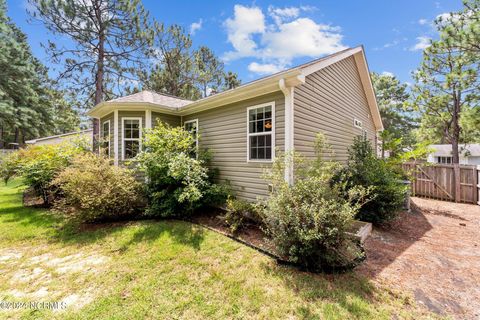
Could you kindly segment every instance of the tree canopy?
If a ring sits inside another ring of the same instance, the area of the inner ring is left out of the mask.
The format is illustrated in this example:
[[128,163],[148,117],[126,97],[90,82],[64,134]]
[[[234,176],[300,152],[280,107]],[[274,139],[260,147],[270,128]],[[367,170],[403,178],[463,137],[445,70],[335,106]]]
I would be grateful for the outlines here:
[[48,76],[48,70],[32,54],[25,35],[8,17],[6,13],[6,5],[4,0],[0,0],[0,147],[10,147],[14,144],[23,144],[25,140],[49,134],[61,133],[63,131],[75,129],[78,125],[79,119],[77,115],[65,98],[63,92],[56,90],[56,85]]

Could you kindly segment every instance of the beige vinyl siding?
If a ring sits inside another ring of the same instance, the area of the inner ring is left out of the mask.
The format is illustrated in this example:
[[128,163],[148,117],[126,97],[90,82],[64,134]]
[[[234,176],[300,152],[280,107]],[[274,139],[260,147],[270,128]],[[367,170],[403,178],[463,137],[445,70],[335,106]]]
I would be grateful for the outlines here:
[[181,117],[176,115],[163,114],[161,113],[156,112],[152,112],[152,126],[153,128],[156,124],[158,120],[165,122],[172,126],[179,126],[181,123]]
[[275,105],[275,147],[283,151],[284,145],[284,96],[280,91],[274,93],[201,112],[183,117],[183,122],[194,119],[198,119],[200,139],[199,144],[201,149],[209,148],[213,155],[211,166],[219,169],[218,181],[228,183],[235,195],[239,198],[251,201],[255,201],[259,197],[264,197],[268,195],[268,182],[261,178],[265,167],[271,167],[271,163],[247,162],[247,108],[253,106],[274,101]]
[[100,123],[100,134],[102,133],[103,127],[104,122],[109,121],[110,121],[110,129],[109,127],[110,133],[110,139],[109,150],[110,158],[114,159],[114,114],[113,112],[101,118]]
[[[145,128],[145,110],[141,110],[143,111],[119,111],[118,114],[118,130],[119,152],[119,156],[118,158],[120,163],[122,163],[123,147],[123,143],[122,136],[123,138],[122,125],[122,119],[124,118],[128,118],[132,117],[141,118],[142,120],[142,132]],[[143,136],[143,131],[142,134]]]
[[362,130],[353,125],[355,118],[361,121],[369,139],[374,143],[376,132],[375,128],[355,62],[354,57],[350,57],[307,76],[305,84],[295,88],[294,95],[294,145],[296,150],[308,157],[314,157],[313,141],[317,132],[322,132],[326,136],[334,151],[336,160],[346,161],[348,157],[348,148],[351,144],[355,136],[362,134]]

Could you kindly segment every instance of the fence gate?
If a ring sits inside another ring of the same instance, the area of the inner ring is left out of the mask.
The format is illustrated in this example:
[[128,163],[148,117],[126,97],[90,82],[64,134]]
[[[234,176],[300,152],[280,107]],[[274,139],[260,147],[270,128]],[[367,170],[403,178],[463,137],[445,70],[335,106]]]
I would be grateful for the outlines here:
[[467,203],[480,204],[480,167],[475,166],[461,165],[428,164],[424,163],[405,163],[402,168],[407,171],[412,179],[412,195],[417,196],[441,200]]

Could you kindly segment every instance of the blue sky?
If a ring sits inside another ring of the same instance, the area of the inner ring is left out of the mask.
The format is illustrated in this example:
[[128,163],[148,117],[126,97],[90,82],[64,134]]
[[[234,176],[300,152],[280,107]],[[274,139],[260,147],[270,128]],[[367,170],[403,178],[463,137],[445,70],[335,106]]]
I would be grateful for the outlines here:
[[[244,82],[249,81],[280,69],[290,67],[339,50],[343,48],[364,44],[371,71],[392,73],[405,82],[411,82],[411,71],[417,67],[421,60],[422,50],[430,38],[435,38],[436,34],[432,26],[432,20],[440,14],[461,9],[461,0],[389,0],[361,1],[357,0],[343,1],[215,1],[167,1],[143,0],[144,5],[150,12],[152,17],[166,24],[179,24],[192,32],[194,46],[207,45],[225,60],[227,70],[236,71]],[[40,43],[51,37],[41,24],[28,22],[25,10],[26,0],[8,0],[9,15],[13,20],[28,36],[33,52],[48,66],[45,55]]]

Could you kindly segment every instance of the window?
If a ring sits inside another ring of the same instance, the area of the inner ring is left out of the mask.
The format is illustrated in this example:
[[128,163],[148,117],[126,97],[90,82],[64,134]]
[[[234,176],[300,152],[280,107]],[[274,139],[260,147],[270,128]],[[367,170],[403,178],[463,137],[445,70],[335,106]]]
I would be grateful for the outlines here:
[[142,118],[122,118],[122,132],[123,160],[133,159],[140,151],[141,147],[141,131],[142,127],[141,124]]
[[[194,120],[185,121],[184,123],[184,127],[186,131],[190,132],[192,134],[195,141],[195,148],[197,151],[198,147],[198,119],[194,119]],[[197,152],[195,152],[195,154],[191,156],[195,158],[197,157]]]
[[101,149],[103,153],[104,151],[105,156],[109,158],[110,156],[110,120],[106,120],[108,121],[103,122],[102,127],[101,138],[102,136],[101,145]]
[[437,163],[446,164],[451,164],[452,162],[452,157],[444,156],[441,156],[437,157]]
[[362,128],[362,121],[358,120],[359,119],[354,119],[354,126],[358,128]]
[[274,102],[266,104],[247,108],[248,120],[247,157],[247,161],[271,161],[274,156]]

